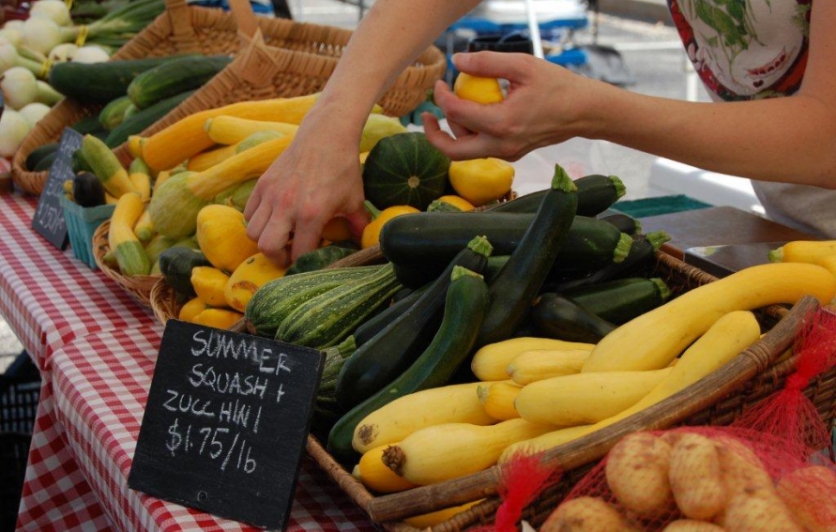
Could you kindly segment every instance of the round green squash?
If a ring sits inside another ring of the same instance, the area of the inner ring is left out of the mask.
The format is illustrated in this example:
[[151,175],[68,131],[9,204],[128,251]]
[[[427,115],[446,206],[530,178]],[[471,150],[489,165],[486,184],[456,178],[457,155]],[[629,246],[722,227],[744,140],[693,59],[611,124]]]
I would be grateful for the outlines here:
[[444,195],[447,188],[450,159],[431,144],[422,132],[406,132],[382,138],[369,153],[363,168],[363,177],[365,198],[381,210],[394,205],[410,205],[424,212],[432,201]]

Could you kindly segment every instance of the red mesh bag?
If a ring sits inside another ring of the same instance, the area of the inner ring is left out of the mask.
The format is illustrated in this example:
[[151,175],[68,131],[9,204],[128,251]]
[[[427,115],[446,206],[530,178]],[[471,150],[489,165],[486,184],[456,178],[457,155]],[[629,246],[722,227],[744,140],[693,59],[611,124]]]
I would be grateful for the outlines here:
[[625,437],[575,487],[569,495],[549,516],[540,528],[540,532],[656,532],[836,532],[836,465],[833,461],[831,437],[812,404],[802,393],[809,381],[836,364],[836,315],[823,309],[797,339],[794,352],[797,359],[796,372],[788,378],[785,387],[727,427],[685,427],[664,431],[637,432]]

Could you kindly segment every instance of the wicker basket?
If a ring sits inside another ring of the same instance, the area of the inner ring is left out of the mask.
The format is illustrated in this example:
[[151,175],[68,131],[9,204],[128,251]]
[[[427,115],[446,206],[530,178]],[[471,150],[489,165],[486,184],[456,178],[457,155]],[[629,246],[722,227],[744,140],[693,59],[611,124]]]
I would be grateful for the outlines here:
[[[541,524],[577,481],[626,433],[646,429],[659,429],[679,425],[728,425],[749,408],[783,386],[786,377],[794,370],[795,360],[791,358],[778,364],[773,362],[791,346],[796,331],[819,307],[813,298],[807,298],[790,309],[775,306],[759,311],[758,318],[768,332],[760,341],[718,372],[640,414],[547,453],[547,463],[568,472],[562,481],[545,492],[526,510],[524,517],[533,524]],[[485,501],[432,528],[433,532],[457,532],[478,525],[491,524],[499,504],[496,494],[499,472],[497,467],[464,478],[384,496],[375,496],[331,457],[315,437],[309,436],[307,451],[340,488],[348,494],[375,522],[392,531],[411,532],[416,530],[402,522],[403,518],[487,497]],[[717,279],[664,253],[657,253],[655,265],[649,276],[663,278],[675,296]],[[828,426],[833,426],[836,415],[836,368],[821,376],[805,390],[819,410]],[[155,313],[162,322],[176,315],[179,310],[174,291],[162,281],[155,285],[151,303]],[[341,267],[372,263],[383,258],[376,246],[352,255],[331,267]],[[240,321],[233,329],[244,332],[245,325]]]
[[[132,59],[167,56],[186,53],[231,54],[243,51],[228,67],[170,113],[144,131],[142,135],[147,136],[194,112],[241,101],[295,96],[313,93],[321,89],[334,69],[342,52],[353,32],[346,29],[253,16],[247,1],[245,12],[238,8],[235,15],[220,10],[186,6],[186,0],[166,0],[167,11],[116,53],[112,59]],[[39,195],[49,173],[27,171],[24,162],[33,149],[48,143],[57,142],[64,128],[83,118],[99,112],[103,106],[82,104],[67,98],[54,107],[24,139],[12,162],[12,178],[25,193]],[[426,92],[436,80],[441,78],[446,68],[446,58],[437,48],[433,47],[423,53],[414,64],[403,71],[379,102],[387,114],[398,116],[411,110],[426,98]],[[123,145],[116,152],[126,165],[131,158]],[[239,33],[239,24],[246,33]]]
[[105,260],[105,256],[110,250],[108,240],[108,233],[110,225],[110,219],[100,225],[93,234],[92,244],[94,260],[99,269],[122,288],[145,306],[150,306],[151,291],[155,283],[162,278],[162,274],[125,276],[117,269],[112,268]]

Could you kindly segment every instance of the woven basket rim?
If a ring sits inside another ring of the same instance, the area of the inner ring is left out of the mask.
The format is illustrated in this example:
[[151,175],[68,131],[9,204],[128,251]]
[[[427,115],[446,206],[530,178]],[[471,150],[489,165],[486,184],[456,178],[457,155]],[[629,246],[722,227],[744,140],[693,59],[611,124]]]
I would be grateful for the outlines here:
[[104,258],[109,251],[108,236],[110,224],[110,220],[105,220],[94,232],[92,242],[93,253],[95,262],[98,267],[106,276],[114,281],[124,290],[140,302],[143,306],[151,307],[151,292],[155,284],[164,278],[161,274],[125,276],[119,270],[108,265]]

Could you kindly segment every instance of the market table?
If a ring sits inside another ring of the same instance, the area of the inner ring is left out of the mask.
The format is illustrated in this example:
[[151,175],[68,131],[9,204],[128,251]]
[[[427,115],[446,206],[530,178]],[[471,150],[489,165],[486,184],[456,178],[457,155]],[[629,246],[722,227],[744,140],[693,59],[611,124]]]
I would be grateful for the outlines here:
[[[126,485],[163,329],[152,314],[101,272],[93,271],[72,256],[72,250],[58,251],[31,229],[31,218],[37,203],[36,199],[6,194],[0,196],[0,311],[41,371],[42,386],[18,521],[18,530],[59,531],[90,530],[243,530],[249,527],[135,492]],[[325,475],[311,459],[303,459],[287,530],[366,531],[376,528],[355,505]]]

